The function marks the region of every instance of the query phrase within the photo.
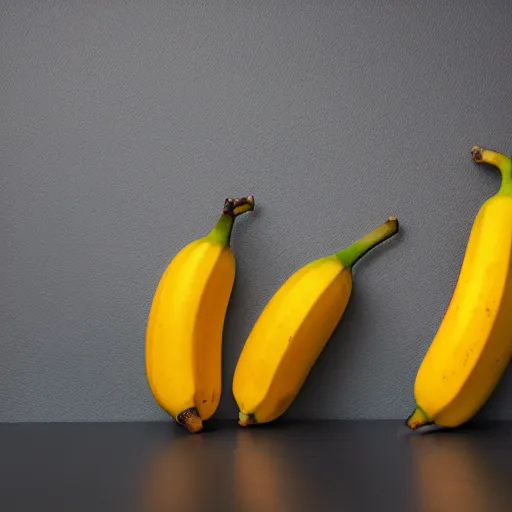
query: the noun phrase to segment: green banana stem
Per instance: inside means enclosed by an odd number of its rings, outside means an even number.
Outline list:
[[[254,210],[255,203],[254,196],[250,195],[250,196],[234,199],[228,198],[225,201],[223,211],[215,226],[214,227],[206,237],[214,242],[226,247],[230,246],[231,235],[235,218],[245,212]]]
[[[512,161],[509,156],[489,149],[478,146],[472,146],[472,156],[474,161],[478,163],[487,163],[499,168],[502,176],[502,182],[498,194],[503,194],[512,195]]]
[[[341,262],[345,268],[350,268],[363,256],[372,249],[398,232],[399,228],[399,223],[397,217],[389,217],[387,221],[348,247],[341,250],[334,254]]]

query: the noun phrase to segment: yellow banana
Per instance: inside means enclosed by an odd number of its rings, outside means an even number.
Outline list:
[[[473,224],[457,283],[448,307],[437,332],[418,370],[414,387],[416,409],[405,422],[412,429],[428,424],[436,424],[443,427],[456,427],[471,419],[488,399],[504,372],[512,354],[512,274],[511,269],[512,247],[512,162],[509,156],[487,149],[474,146],[472,152],[474,162],[491,164],[501,169],[502,183],[498,192],[482,204]]]
[[[256,423],[270,422],[283,414],[295,399],[314,364],[342,316],[349,300],[352,288],[351,266],[369,250],[396,233],[399,227],[397,219],[391,216],[386,222],[350,246],[334,254],[312,261],[298,270],[285,281],[266,305],[254,326],[243,348],[235,370],[233,382],[233,393],[239,408],[239,423],[243,426]]]
[[[149,314],[146,335],[146,372],[150,388],[157,403],[179,423],[192,432],[202,430],[202,421],[209,419],[217,409],[221,393],[221,359],[222,337],[225,316],[235,277],[235,260],[230,244],[231,233],[235,217],[254,208],[254,197],[250,196],[242,199],[226,199],[223,211],[217,223],[209,234],[186,245],[169,263],[157,286]]]

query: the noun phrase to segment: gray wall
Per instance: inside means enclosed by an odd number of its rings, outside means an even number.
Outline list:
[[[345,316],[287,417],[344,418],[404,418],[413,406],[412,387],[417,368],[439,324],[454,287],[473,219],[482,202],[498,189],[499,174],[472,162],[469,150],[474,143],[512,153],[512,3],[507,0],[483,2],[323,1],[260,0],[256,2],[133,0],[46,1],[0,0],[0,287],[0,421],[153,420],[168,418],[153,401],[144,376],[144,336],[148,311],[155,286],[169,259],[188,241],[206,233],[217,218],[225,196],[255,194],[258,212],[239,220],[233,238],[238,272],[225,332],[225,389],[218,417],[232,417],[237,411],[229,389],[235,362],[252,323],[277,286],[300,265],[345,246],[393,214],[401,219],[402,233],[356,265],[354,294]],[[509,370],[481,416],[512,419],[512,374]]]

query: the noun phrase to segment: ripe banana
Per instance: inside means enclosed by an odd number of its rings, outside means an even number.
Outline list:
[[[436,424],[442,427],[456,427],[471,419],[488,399],[504,372],[512,354],[512,273],[511,269],[512,251],[512,162],[509,156],[487,149],[475,146],[471,150],[474,161],[492,164],[500,169],[502,176],[502,183],[498,192],[483,203],[474,221],[459,275],[451,300],[437,332],[418,370],[414,387],[416,409],[405,422],[412,430],[428,424]]]
[[[202,421],[209,419],[217,409],[221,393],[221,359],[222,337],[225,316],[235,277],[235,260],[230,244],[231,233],[234,221],[237,216],[254,208],[254,196],[238,199],[226,199],[223,211],[218,221],[209,234],[190,243],[180,250],[168,265],[157,286],[149,314],[146,335],[146,372],[151,391],[158,404],[191,433],[202,430]]]
[[[233,393],[239,408],[239,422],[241,426],[270,422],[283,414],[295,399],[314,364],[342,316],[350,298],[352,287],[352,277],[351,268],[365,253],[397,232],[399,228],[398,219],[391,217],[386,222],[350,246],[334,254],[312,261],[298,270],[285,281],[266,305],[254,326],[243,348],[235,370],[233,382]]]

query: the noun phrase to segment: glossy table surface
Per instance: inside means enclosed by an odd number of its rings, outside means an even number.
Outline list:
[[[198,511],[219,510],[300,512],[305,511],[364,511],[368,510],[496,512],[512,510],[512,423],[474,425],[451,431],[436,431],[420,435],[404,433],[401,421],[340,422],[282,423],[243,429],[232,422],[214,424],[204,433],[191,436],[173,423],[39,424],[0,424],[0,511],[48,511]]]

